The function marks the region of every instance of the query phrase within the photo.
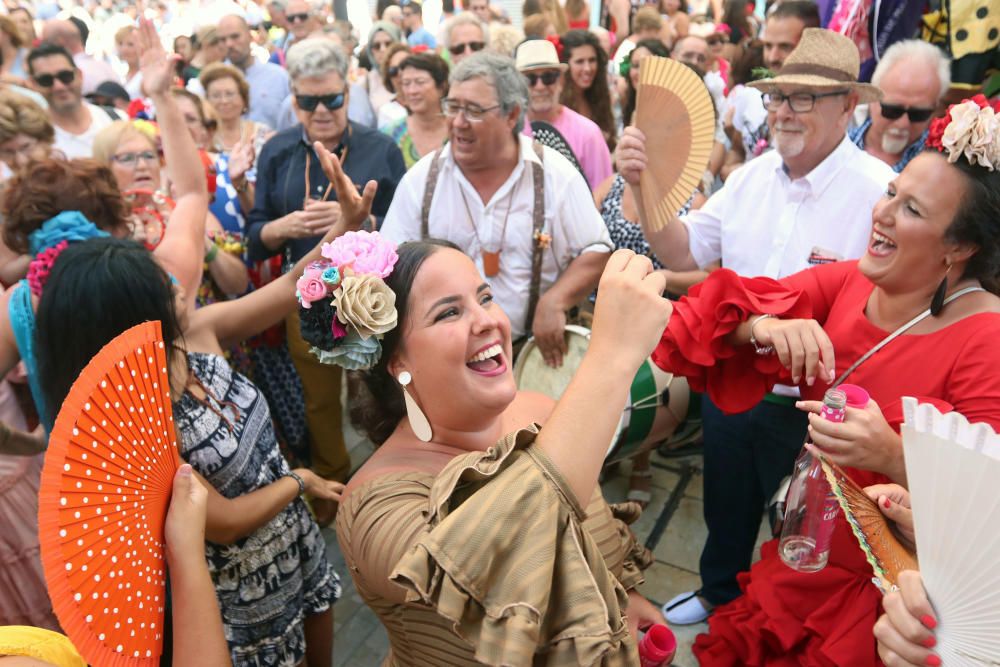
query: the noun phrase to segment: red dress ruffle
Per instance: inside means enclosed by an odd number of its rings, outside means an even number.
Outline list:
[[[665,370],[687,376],[693,391],[705,391],[719,408],[729,413],[751,409],[776,382],[788,383],[789,377],[775,356],[757,356],[750,345],[734,349],[724,339],[752,313],[767,313],[786,318],[812,318],[821,323],[834,345],[838,375],[889,333],[874,326],[863,314],[873,286],[857,269],[854,261],[817,267],[778,281],[762,278],[742,278],[727,270],[716,271],[679,303],[652,359]],[[803,574],[786,567],[779,558],[777,539],[763,544],[760,561],[738,578],[744,595],[716,609],[709,621],[709,634],[698,636],[693,651],[703,666],[832,667],[837,666],[866,667],[880,665],[872,629],[881,609],[881,594],[872,582],[873,572],[842,514],[836,522],[828,565],[817,573]],[[984,313],[968,317],[929,335],[903,335],[860,366],[847,380],[866,388],[894,429],[902,422],[901,397],[914,396],[943,410],[955,409],[972,421],[1000,427],[1000,356],[1000,314]],[[883,475],[849,468],[845,472],[862,487],[888,481]],[[812,387],[800,386],[803,399],[820,400],[827,386],[818,381]]]

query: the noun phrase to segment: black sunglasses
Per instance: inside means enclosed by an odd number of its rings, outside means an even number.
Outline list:
[[[332,111],[339,109],[344,105],[345,96],[343,92],[340,93],[323,95],[295,95],[297,105],[300,109],[306,112],[314,112],[320,103],[329,110]]]
[[[549,70],[540,74],[529,72],[523,73],[528,82],[529,87],[534,87],[540,79],[544,85],[549,86],[557,82],[561,76],[561,72]]]
[[[53,86],[55,80],[57,79],[65,85],[68,85],[74,81],[76,75],[74,70],[63,70],[53,74],[43,74],[33,77],[34,81],[39,85],[46,88]]]
[[[483,49],[485,45],[484,42],[471,42],[467,43],[462,43],[453,45],[449,47],[450,53],[454,55],[461,55],[465,52],[467,48],[472,52],[477,52]]]
[[[393,66],[388,68],[387,72],[389,77],[395,77],[400,73],[401,69],[399,66]]]
[[[900,118],[905,112],[908,116],[910,122],[917,123],[927,121],[933,113],[934,109],[914,107],[905,107],[900,105],[881,103],[881,115],[887,119],[894,120]]]
[[[294,14],[287,14],[286,18],[289,23],[303,22],[307,21],[310,17],[308,13],[298,13]]]

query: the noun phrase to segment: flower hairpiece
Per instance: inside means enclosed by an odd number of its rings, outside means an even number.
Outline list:
[[[955,162],[962,156],[972,165],[980,165],[992,171],[1000,167],[1000,103],[990,104],[983,95],[977,95],[958,104],[949,106],[947,114],[943,117],[934,119],[930,124],[925,145],[946,154],[948,162]]]
[[[323,244],[321,251],[323,259],[310,264],[296,283],[296,295],[300,303],[300,327],[302,336],[311,346],[311,352],[323,363],[339,365],[350,370],[366,370],[378,363],[382,353],[381,338],[398,324],[398,316],[395,304],[395,294],[384,281],[391,273],[398,259],[395,245],[376,232],[347,232],[331,243]]]
[[[560,36],[556,35],[549,35],[544,38],[551,43],[552,43],[556,50],[558,59],[562,62],[562,58],[564,50],[564,46]]]
[[[33,295],[40,296],[54,264],[59,255],[67,248],[70,242],[84,241],[91,238],[109,236],[107,232],[100,230],[79,211],[64,211],[43,222],[41,227],[29,234],[29,251],[33,258],[29,265],[27,276],[29,287]]]

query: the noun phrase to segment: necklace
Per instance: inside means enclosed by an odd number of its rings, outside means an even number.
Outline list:
[[[478,231],[462,186],[457,185],[467,214],[467,218],[473,231],[482,256],[484,273],[488,277],[493,277],[499,274],[500,268],[500,254],[502,250],[508,220],[513,204],[513,200],[521,182],[521,178],[511,189],[511,193],[508,196],[508,204],[503,222],[500,240],[496,251],[487,251],[478,235]]]

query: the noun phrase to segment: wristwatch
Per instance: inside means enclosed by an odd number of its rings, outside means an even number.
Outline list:
[[[284,475],[294,479],[298,483],[299,487],[299,495],[305,494],[306,489],[306,485],[302,477],[293,471],[288,471]]]

